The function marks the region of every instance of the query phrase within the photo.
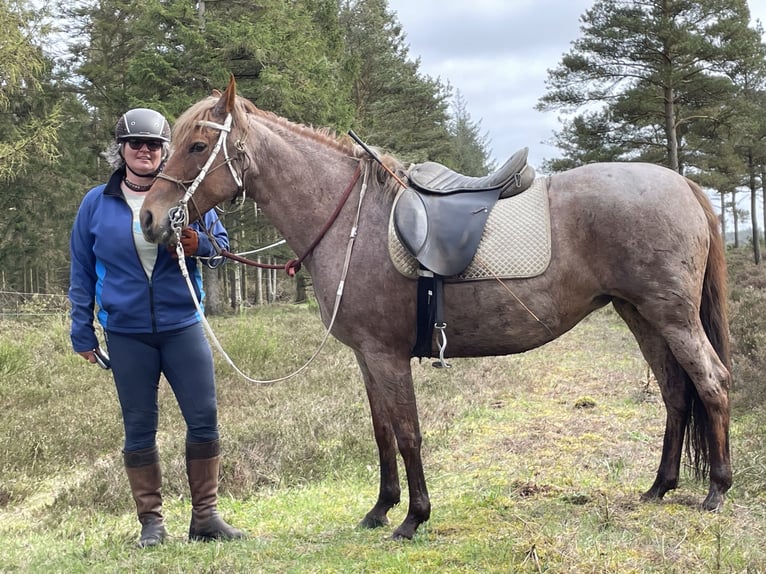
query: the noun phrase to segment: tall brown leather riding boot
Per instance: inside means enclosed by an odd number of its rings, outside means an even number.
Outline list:
[[[162,512],[161,481],[161,471],[157,446],[130,452],[124,452],[124,462],[133,497],[136,505],[138,518],[142,526],[140,538],[138,542],[139,547],[154,546],[163,543],[168,534],[165,528]]]
[[[220,460],[220,442],[216,440],[205,443],[186,443],[186,459],[187,471],[192,501],[192,516],[189,531],[189,540],[207,541],[216,539],[223,540],[241,539],[246,537],[244,533],[226,523],[217,512],[218,477]]]

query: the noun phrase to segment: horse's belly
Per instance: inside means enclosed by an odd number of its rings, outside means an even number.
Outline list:
[[[562,297],[557,289],[541,289],[535,279],[516,282],[509,282],[501,287],[497,282],[485,281],[455,289],[445,288],[445,307],[444,318],[448,343],[445,354],[455,357],[461,356],[470,357],[503,355],[521,353],[540,346],[555,339],[572,328],[590,313],[606,304],[609,300],[574,290]]]

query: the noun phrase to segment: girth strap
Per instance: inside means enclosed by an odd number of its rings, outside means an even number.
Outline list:
[[[432,356],[432,344],[433,334],[436,312],[436,306],[433,304],[435,292],[434,279],[434,274],[426,270],[421,269],[419,272],[417,295],[417,319],[416,342],[411,352],[411,356],[420,358]]]
[[[419,271],[417,297],[417,322],[416,341],[410,356],[420,358],[433,356],[433,336],[435,327],[439,329],[441,339],[439,343],[439,360],[433,363],[434,367],[447,367],[451,366],[444,360],[444,351],[446,347],[446,337],[443,306],[444,294],[443,288],[444,284],[444,278],[421,267]]]

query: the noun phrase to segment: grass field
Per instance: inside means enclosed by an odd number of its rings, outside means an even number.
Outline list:
[[[139,530],[121,461],[122,426],[111,376],[70,352],[65,316],[34,322],[4,321],[0,332],[0,572],[331,572],[533,572],[766,572],[766,444],[764,407],[751,385],[735,386],[732,438],[735,481],[722,512],[713,514],[698,509],[708,487],[684,474],[680,486],[660,503],[639,503],[639,494],[651,485],[658,464],[664,426],[664,408],[634,340],[613,311],[606,309],[588,318],[573,331],[541,349],[511,357],[453,360],[453,369],[441,370],[413,361],[424,440],[424,463],[434,512],[411,542],[391,541],[392,526],[370,531],[355,526],[376,500],[378,480],[377,457],[364,390],[351,352],[332,340],[308,370],[292,380],[264,387],[243,380],[217,356],[223,455],[220,510],[230,522],[250,533],[248,541],[225,543],[187,543],[185,537],[190,511],[183,464],[184,427],[168,385],[162,386],[160,446],[170,541],[159,548],[140,550],[133,546]],[[286,374],[304,362],[318,345],[323,333],[315,308],[281,306],[257,310],[246,316],[214,318],[213,326],[225,349],[247,374],[266,379]],[[407,500],[405,487],[401,506],[389,512],[393,526],[405,517]]]

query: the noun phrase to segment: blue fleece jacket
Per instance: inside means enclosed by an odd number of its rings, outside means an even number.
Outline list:
[[[90,190],[83,199],[74,223],[70,240],[71,260],[69,299],[71,303],[71,339],[75,353],[90,350],[99,346],[93,324],[94,313],[97,305],[97,318],[104,329],[121,333],[157,333],[186,327],[201,320],[197,312],[186,282],[180,271],[178,263],[164,246],[157,246],[158,252],[151,279],[147,278],[134,243],[132,227],[132,212],[119,186],[125,173],[123,169],[115,171],[109,181]],[[204,226],[209,229],[222,249],[229,249],[228,234],[214,212],[210,211],[204,215]],[[186,263],[198,300],[203,302],[202,276],[196,259],[187,257]],[[215,255],[213,245],[198,222],[191,225],[198,232],[199,244],[196,255],[204,257]]]

